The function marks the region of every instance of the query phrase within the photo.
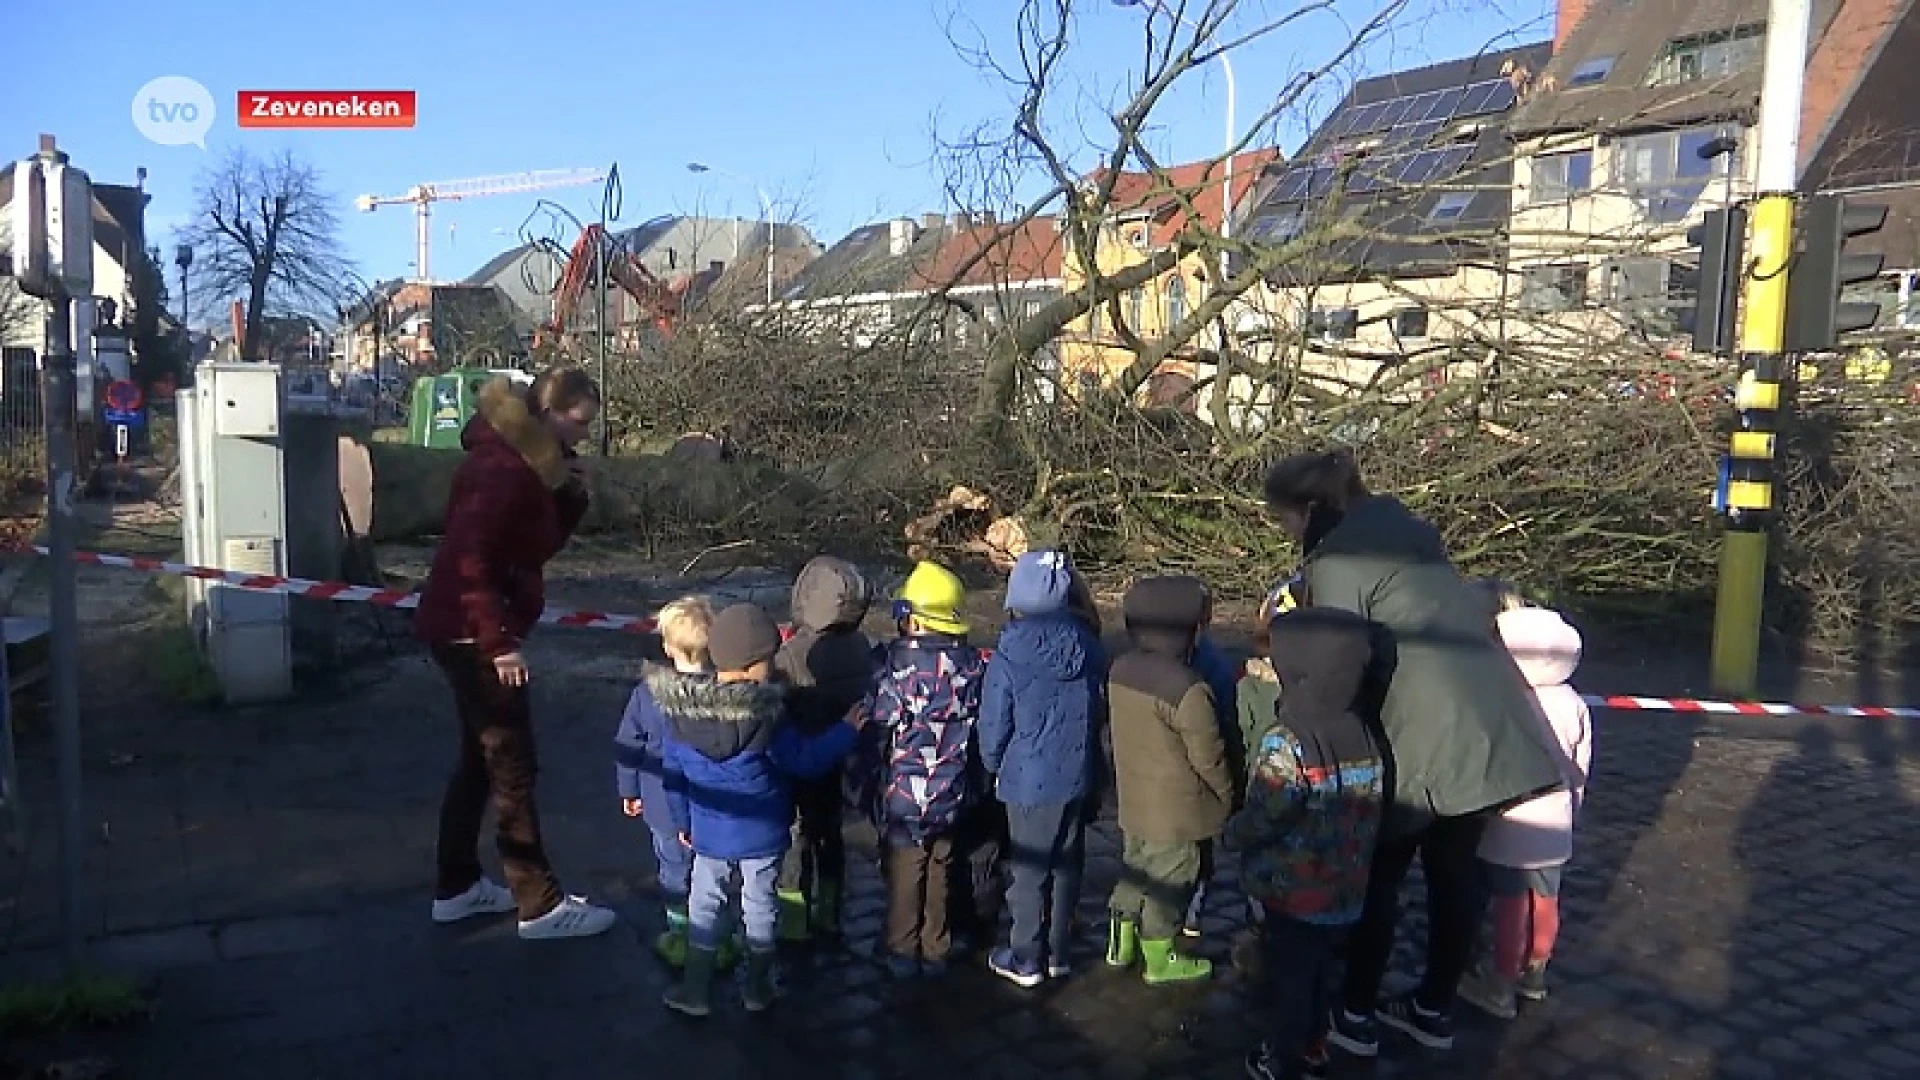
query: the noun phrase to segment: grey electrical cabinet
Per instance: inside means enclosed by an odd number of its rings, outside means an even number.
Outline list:
[[[285,577],[287,524],[281,371],[276,364],[226,363],[198,367],[195,385],[177,396],[187,562],[247,575]],[[187,600],[190,619],[229,704],[253,704],[285,699],[293,694],[290,603],[287,594],[239,587],[228,583],[189,578]]]

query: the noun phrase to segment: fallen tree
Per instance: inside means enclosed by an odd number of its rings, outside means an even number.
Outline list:
[[[586,532],[631,532],[650,546],[672,542],[723,542],[746,536],[799,534],[819,493],[813,485],[759,460],[739,457],[724,461],[712,456],[670,452],[666,454],[587,459],[591,507],[581,529]],[[440,533],[453,474],[465,456],[464,452],[344,438],[340,442],[343,485],[348,514],[356,533],[377,542],[413,540]]]

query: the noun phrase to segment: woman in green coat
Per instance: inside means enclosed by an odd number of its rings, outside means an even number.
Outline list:
[[[1392,763],[1390,801],[1375,855],[1365,910],[1350,939],[1342,1006],[1336,1008],[1328,1041],[1350,1053],[1369,1058],[1378,1053],[1378,1024],[1386,1023],[1431,1049],[1449,1049],[1455,989],[1471,958],[1479,919],[1476,855],[1483,827],[1491,813],[1561,785],[1560,771],[1541,737],[1523,677],[1492,633],[1487,605],[1453,566],[1438,531],[1392,497],[1369,493],[1350,454],[1333,452],[1295,455],[1276,463],[1265,479],[1265,502],[1283,527],[1303,545],[1306,603],[1351,611],[1373,622],[1381,631],[1380,716]],[[1419,989],[1387,1001],[1377,1001],[1398,920],[1398,891],[1417,853],[1422,860],[1428,895],[1426,970]]]

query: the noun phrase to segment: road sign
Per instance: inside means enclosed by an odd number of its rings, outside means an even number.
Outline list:
[[[144,396],[137,383],[125,379],[112,382],[107,388],[105,397],[106,407],[110,412],[138,413],[144,407]]]

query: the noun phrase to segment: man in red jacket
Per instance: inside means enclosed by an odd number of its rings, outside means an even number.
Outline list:
[[[600,409],[600,390],[582,370],[563,368],[546,371],[522,391],[503,378],[486,385],[461,440],[467,452],[451,483],[444,533],[413,621],[416,635],[428,644],[451,685],[461,730],[459,755],[443,801],[438,834],[438,885],[432,913],[436,922],[449,923],[480,915],[517,911],[519,936],[531,940],[602,934],[615,923],[615,913],[562,892],[544,851],[534,796],[537,762],[521,643],[545,609],[543,566],[562,549],[587,511],[588,496],[574,447],[585,438]],[[495,807],[505,888],[484,877],[476,850],[488,797]]]

